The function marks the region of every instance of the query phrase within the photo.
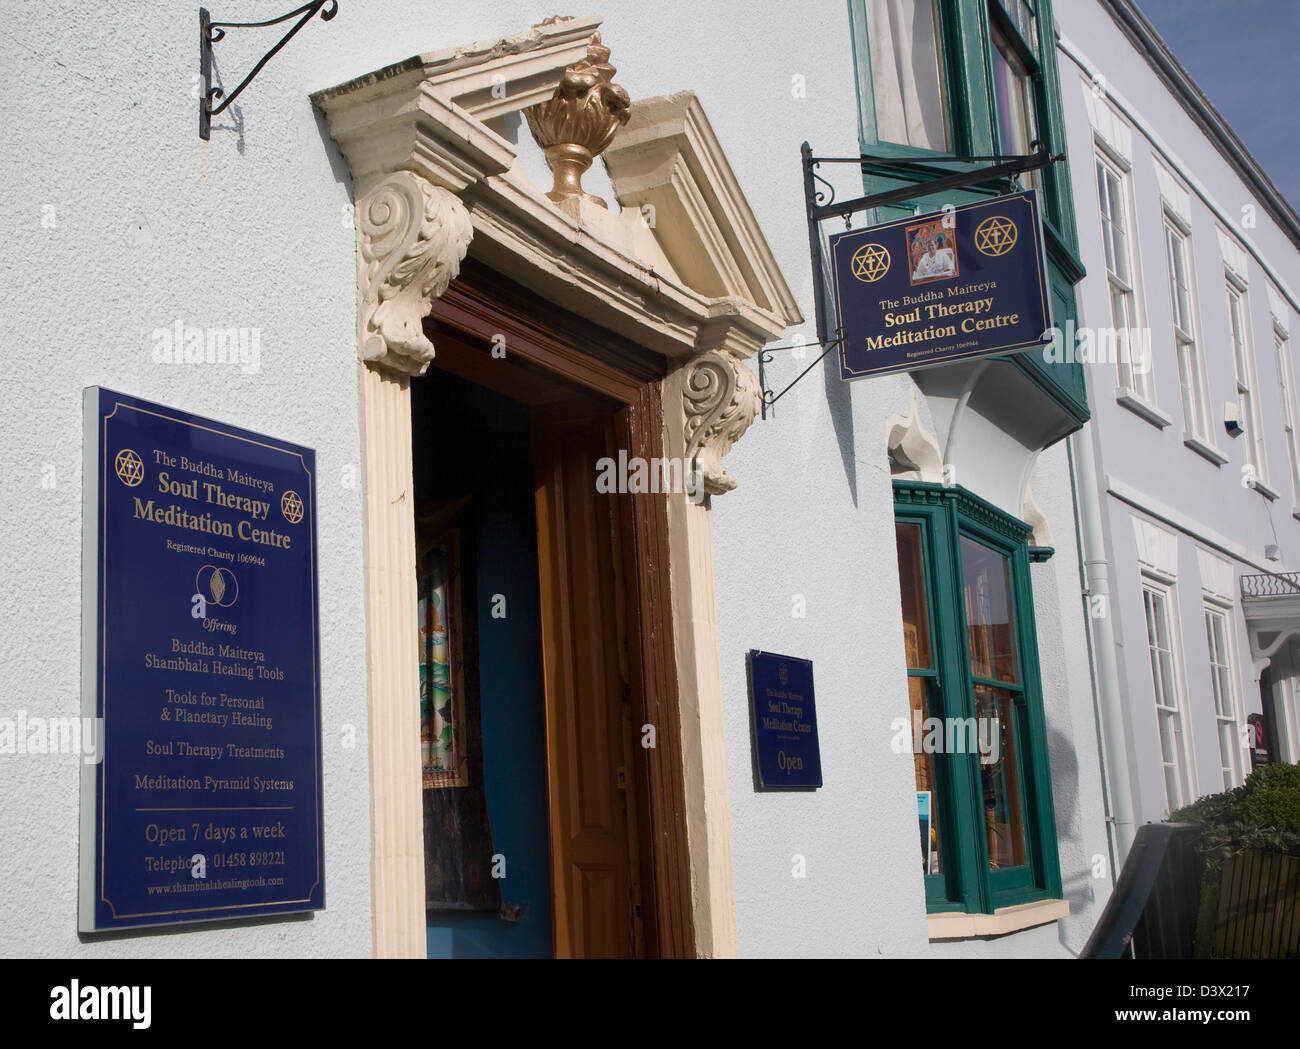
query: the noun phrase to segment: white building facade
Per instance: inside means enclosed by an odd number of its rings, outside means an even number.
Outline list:
[[[1132,2],[1103,0],[1063,5],[1059,13],[1062,92],[1082,254],[1089,275],[1080,285],[1081,325],[1103,335],[1084,347],[1093,422],[1072,441],[1080,470],[1079,503],[1089,581],[1097,680],[1105,723],[1111,807],[1120,851],[1126,851],[1135,829],[1201,797],[1241,784],[1257,757],[1297,762],[1295,576],[1300,560],[1300,459],[1296,433],[1295,331],[1300,273],[1300,221]]]
[[[70,2],[15,12],[0,53],[15,79],[40,86],[40,106],[0,95],[5,221],[3,328],[15,348],[39,333],[61,351],[7,371],[0,444],[5,476],[2,717],[73,717],[81,710],[81,641],[82,389],[98,385],[316,449],[326,908],[307,917],[78,935],[78,755],[0,754],[0,895],[7,954],[67,956],[479,956],[619,953],[766,956],[1070,957],[1085,943],[1112,886],[1067,442],[1087,410],[1050,368],[1006,361],[842,384],[829,357],[762,419],[755,356],[764,346],[808,343],[767,366],[778,391],[815,359],[814,303],[799,148],[850,158],[868,146],[863,115],[893,105],[868,56],[932,54],[857,3],[819,0],[777,17],[747,4],[607,4],[598,16],[554,20],[495,0],[453,10],[341,0],[335,19],[308,23],[199,140],[195,9],[135,4],[106,25]],[[467,747],[486,791],[480,812],[510,873],[459,911],[433,892],[451,883],[421,755],[417,566],[425,534],[468,506],[478,558],[465,599],[479,648]],[[745,655],[755,649],[813,660],[823,786],[803,793],[756,790]],[[935,793],[963,784],[918,872],[918,755],[898,742],[930,680],[949,711],[997,711],[1007,731],[999,788],[969,754],[940,765]],[[572,66],[606,85],[611,61],[631,103],[612,135],[581,187],[609,206],[553,188],[545,106]],[[1024,21],[1024,5],[997,2],[942,16],[942,34],[976,34],[990,68],[1057,114],[1051,34]],[[592,503],[599,456],[620,450],[675,459],[699,470],[705,490]],[[256,332],[257,355],[239,363],[160,361],[153,332],[177,326]],[[1074,155],[1072,170],[1041,174],[1057,199],[1056,294],[1072,304],[1070,181],[1091,201],[1091,167]],[[946,119],[992,152],[1021,150],[1017,112],[969,117],[952,107]],[[1252,664],[1231,578],[1212,577],[1214,601],[1229,601],[1226,657],[1244,693]],[[274,42],[231,30],[216,51],[228,87]],[[1281,418],[1261,321],[1249,383],[1265,420]],[[1265,442],[1281,546],[1292,546],[1286,454]],[[1243,237],[1252,317],[1263,317],[1271,284]],[[1198,558],[1189,545],[1175,569],[1178,601],[1200,600]],[[844,199],[862,194],[862,172],[852,165],[822,171]],[[971,595],[999,585],[1001,618],[975,620]],[[980,670],[979,626],[1010,668]],[[256,21],[264,4],[233,0],[220,18]],[[1065,110],[1076,125],[1083,103],[1071,72]],[[1147,439],[1168,435],[1119,407]]]

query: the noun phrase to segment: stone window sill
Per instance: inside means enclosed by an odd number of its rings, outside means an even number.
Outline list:
[[[928,936],[930,940],[947,940],[999,936],[1055,921],[1068,916],[1070,904],[1063,900],[1043,900],[1030,903],[1000,908],[992,914],[973,914],[957,912],[932,913],[928,915]]]
[[[1249,482],[1250,487],[1271,501],[1276,501],[1279,497],[1279,493],[1262,480],[1255,479]]]
[[[1137,395],[1132,391],[1121,387],[1117,392],[1116,397],[1117,403],[1131,411],[1146,421],[1159,428],[1163,429],[1173,423],[1172,418],[1153,404]]]
[[[1183,444],[1217,466],[1221,466],[1229,461],[1228,457],[1216,448],[1208,444],[1190,433],[1184,432]]]

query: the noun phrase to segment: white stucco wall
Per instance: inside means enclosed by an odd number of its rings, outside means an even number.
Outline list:
[[[9,237],[0,259],[0,327],[12,356],[0,384],[9,411],[0,418],[0,637],[0,714],[77,715],[80,696],[81,388],[96,383],[314,447],[318,457],[327,910],[312,917],[79,939],[76,930],[78,812],[75,756],[0,757],[0,917],[5,955],[369,955],[371,948],[370,823],[356,369],[356,282],[348,171],[307,94],[412,55],[517,32],[552,12],[494,0],[455,9],[412,1],[343,0],[332,23],[312,22],[267,66],[203,144],[197,136],[197,8],[149,2],[115,7],[111,17],[71,0],[36,6],[6,2],[0,49],[0,214]],[[756,423],[727,461],[741,488],[714,501],[717,583],[741,954],[1062,954],[1079,947],[1096,912],[1081,870],[1103,846],[1063,448],[1042,456],[1032,487],[1055,532],[1056,558],[1033,569],[1069,920],[1001,940],[930,947],[916,849],[911,758],[890,752],[890,722],[907,709],[885,420],[909,409],[911,381],[898,378],[842,385],[816,370],[783,401],[772,421]],[[857,104],[846,5],[840,0],[812,0],[786,21],[738,0],[714,3],[605,1],[599,5],[618,78],[635,99],[690,88],[698,94],[810,323],[813,311],[798,150],[804,138],[823,154],[857,153]],[[786,651],[814,659],[825,787],[814,794],[755,794],[751,780],[744,654],[750,647]],[[150,332],[182,319],[187,325],[259,328],[260,371],[154,364]],[[276,36],[231,32],[216,55],[226,84],[233,86]],[[218,14],[229,21],[268,17],[259,0],[231,0]],[[832,174],[843,198],[861,191],[851,166]],[[814,358],[774,366],[778,386]],[[807,878],[790,877],[794,853],[806,858]],[[807,618],[790,617],[794,594],[806,598]],[[341,746],[342,726],[356,726],[356,748]]]
[[[0,707],[7,714],[76,716],[80,711],[81,388],[102,385],[316,448],[321,481],[318,501],[321,656],[327,910],[310,918],[79,939],[76,929],[78,820],[76,756],[0,756],[0,921],[6,929],[5,955],[366,955],[370,954],[369,798],[356,382],[354,240],[339,216],[350,195],[305,96],[352,45],[347,33],[314,26],[272,63],[241,101],[243,132],[216,131],[210,144],[199,141],[193,84],[197,66],[197,7],[155,3],[114,6],[4,4],[0,102],[0,212],[8,240],[0,257],[0,329],[13,357],[1,380],[7,410],[0,423],[3,468]],[[154,364],[151,332],[180,320],[187,325],[260,328],[261,370],[247,376],[230,367]],[[233,41],[220,55],[227,77],[261,53]],[[264,4],[234,3],[224,18],[265,17]],[[344,724],[356,726],[356,747],[339,745]]]

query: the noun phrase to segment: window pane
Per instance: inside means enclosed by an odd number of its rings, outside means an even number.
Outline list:
[[[1020,786],[1020,759],[1017,750],[1018,737],[1012,695],[1005,690],[976,686],[975,697],[978,736],[981,746],[990,741],[994,745],[987,755],[982,753],[980,767],[989,862],[989,869],[996,870],[1024,866],[1027,862],[1023,803]]]
[[[995,22],[990,22],[992,44],[991,57],[1000,152],[1005,155],[1024,155],[1029,153],[1032,141],[1036,138],[1032,88],[1028,71],[1010,43]],[[1020,177],[1035,189],[1041,187],[1035,170]]]
[[[1170,622],[1170,598],[1164,591],[1144,586],[1143,592],[1149,650],[1167,804],[1170,811],[1186,803],[1187,797],[1186,785],[1190,777],[1182,738],[1183,730],[1178,680],[1175,670],[1172,626]]]
[[[1240,732],[1231,672],[1227,630],[1227,617],[1224,612],[1207,608],[1205,614],[1210,661],[1210,676],[1218,726],[1218,738],[1221,768],[1225,789],[1236,787],[1242,782]]]
[[[1171,812],[1183,806],[1181,790],[1178,780],[1176,766],[1169,762],[1164,765],[1164,774],[1167,804],[1167,810]]]
[[[1228,285],[1227,292],[1230,333],[1234,354],[1234,361],[1237,371],[1238,384],[1246,384],[1247,374],[1240,293],[1233,286]]]
[[[1013,624],[1010,584],[1010,566],[1005,556],[963,535],[961,539],[961,552],[965,609],[968,629],[972,672],[974,676],[1018,683],[1020,679]]]
[[[1224,716],[1229,713],[1226,706],[1226,694],[1223,687],[1225,680],[1219,671],[1226,663],[1223,650],[1222,627],[1220,617],[1207,610],[1206,615],[1207,641],[1211,670],[1211,685],[1217,715]]]
[[[1031,5],[1024,0],[1000,0],[1001,7],[1015,26],[1030,49],[1037,54],[1037,33],[1036,22]]]
[[[1290,467],[1294,502],[1300,503],[1300,436],[1297,432],[1297,413],[1295,401],[1296,392],[1289,354],[1289,341],[1275,330],[1274,335],[1275,354],[1281,387],[1281,393],[1284,409],[1284,423]]]
[[[1185,237],[1167,225],[1172,302],[1174,314],[1174,321],[1178,328],[1188,335],[1192,335],[1190,292],[1186,260]]]
[[[1123,184],[1120,176],[1099,158],[1097,164],[1098,190],[1101,209],[1103,241],[1108,272],[1125,283],[1129,283],[1129,266]]]
[[[908,678],[911,712],[911,722],[914,738],[914,769],[917,792],[929,793],[929,817],[928,845],[923,843],[922,860],[924,874],[942,874],[940,859],[938,788],[935,773],[934,754],[926,751],[924,744],[926,729],[926,721],[931,715],[927,694],[927,682],[924,678],[913,676]],[[919,724],[921,732],[920,738],[916,738],[916,730]]]
[[[1113,243],[1109,233],[1110,224],[1114,220],[1111,211],[1111,195],[1108,189],[1107,182],[1109,173],[1103,163],[1098,159],[1096,166],[1099,206],[1102,219],[1102,235],[1107,269],[1114,273],[1114,260]]]
[[[1243,431],[1246,460],[1254,468],[1259,479],[1263,480],[1266,475],[1265,443],[1254,391],[1257,385],[1248,328],[1249,310],[1245,294],[1229,280],[1226,285],[1230,336],[1233,352],[1239,406]]]
[[[1229,791],[1239,785],[1236,769],[1236,755],[1239,744],[1238,730],[1234,722],[1222,721],[1219,724],[1219,737],[1221,756],[1221,766],[1224,789]]]
[[[1177,751],[1172,718],[1168,713],[1162,713],[1159,720],[1161,749],[1163,762],[1171,767],[1176,765],[1176,755]]]
[[[950,150],[946,90],[940,54],[936,0],[867,0],[866,12],[877,140],[943,152]]]
[[[1194,344],[1177,339],[1177,355],[1179,364],[1184,416],[1192,433],[1204,439],[1207,431],[1200,406],[1199,388],[1196,375],[1195,349]]]
[[[928,606],[924,580],[920,525],[899,523],[896,527],[896,535],[906,658],[908,669],[933,669],[929,637]]]
[[[1141,359],[1134,361],[1132,344],[1130,338],[1132,323],[1132,293],[1112,282],[1110,288],[1111,321],[1114,332],[1118,376],[1121,386],[1147,396],[1145,370],[1147,362]],[[1138,364],[1138,369],[1133,367],[1134,362]]]
[[[1219,715],[1225,718],[1235,718],[1232,701],[1231,682],[1226,664],[1221,664],[1213,668],[1211,677],[1216,703],[1216,709]]]

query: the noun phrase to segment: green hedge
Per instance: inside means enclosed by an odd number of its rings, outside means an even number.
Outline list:
[[[1215,795],[1206,796],[1170,815],[1169,821],[1200,824],[1204,829],[1199,845],[1213,868],[1220,868],[1225,858],[1247,848],[1290,855],[1300,855],[1300,765],[1272,764],[1257,768],[1241,787]]]

